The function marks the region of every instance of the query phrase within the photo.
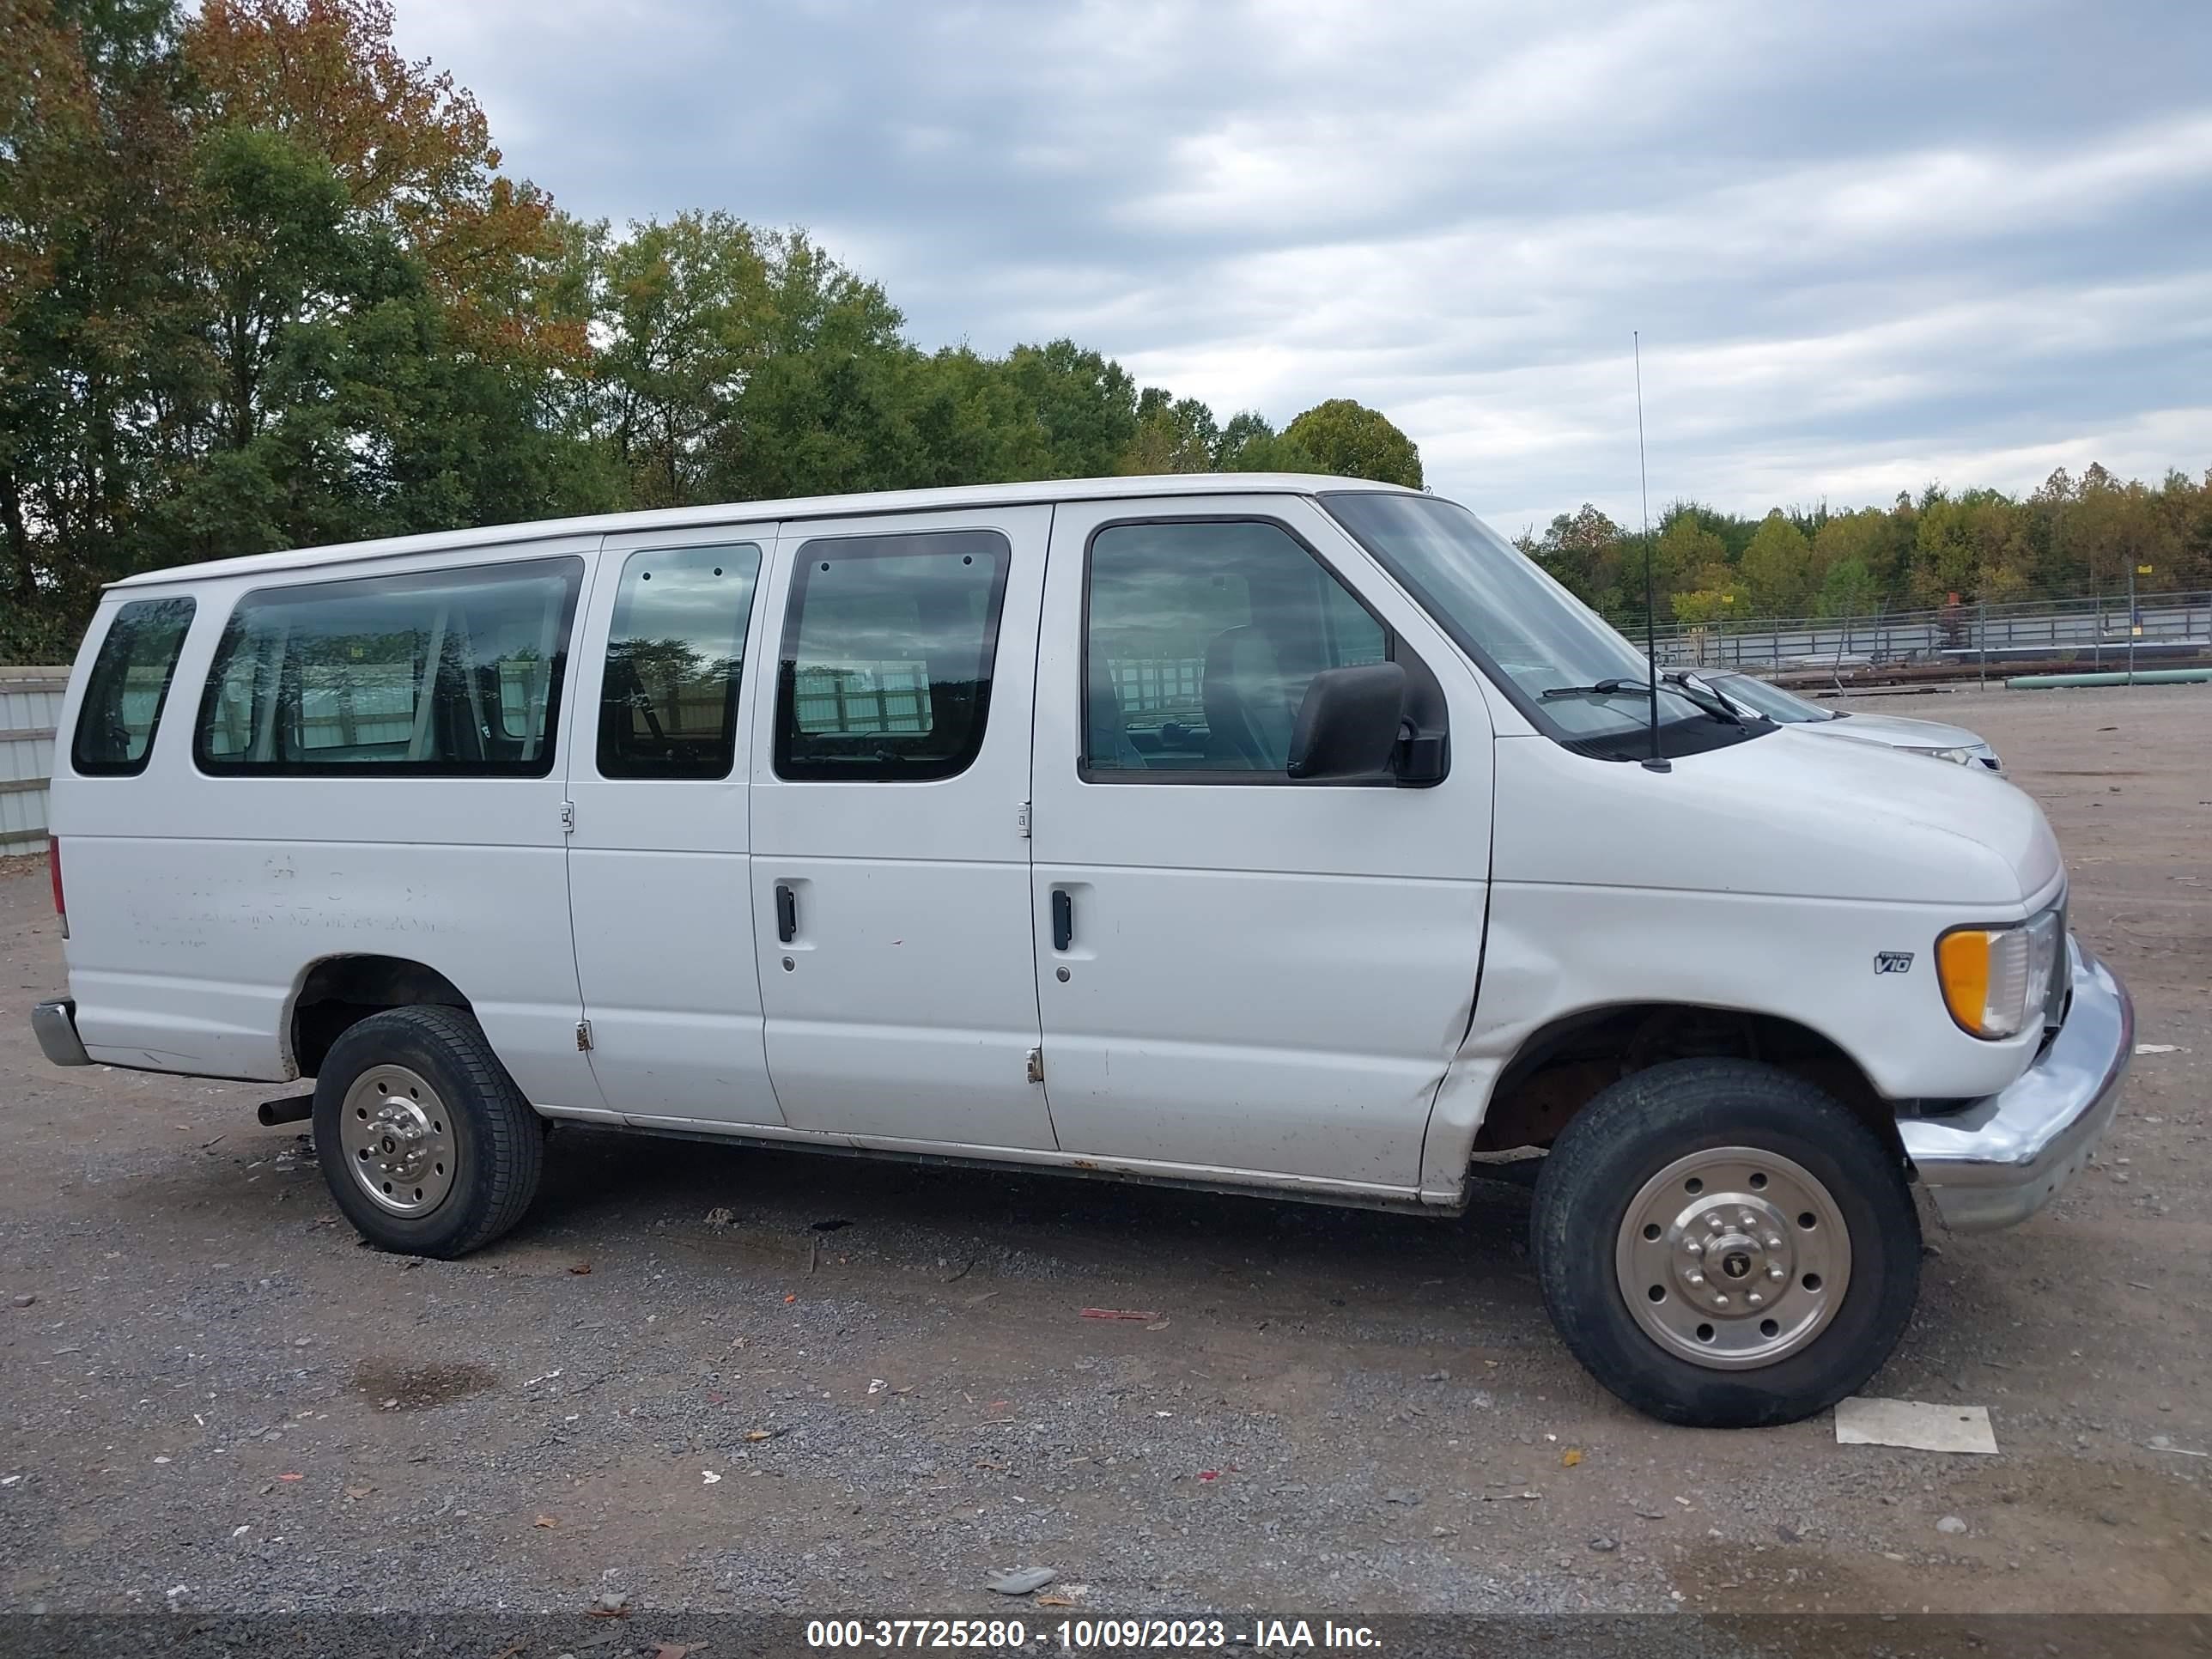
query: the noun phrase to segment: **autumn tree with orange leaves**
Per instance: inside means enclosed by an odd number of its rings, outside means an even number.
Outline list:
[[[1,0],[9,45],[0,82],[0,532],[5,559],[0,657],[58,654],[101,581],[133,569],[282,546],[617,504],[614,477],[570,429],[570,400],[590,369],[586,315],[557,298],[573,292],[568,229],[542,191],[504,174],[480,107],[447,76],[398,53],[382,0],[213,0],[189,15],[163,0]]]
[[[392,44],[392,11],[385,0],[210,0],[181,32],[182,58],[215,125],[276,134],[324,161],[336,177],[351,209],[386,228],[403,248],[420,259],[458,345],[544,367],[580,368],[587,358],[584,319],[558,315],[547,290],[556,281],[564,244],[550,198],[531,184],[505,175],[483,112],[472,94],[426,62],[408,62]]]

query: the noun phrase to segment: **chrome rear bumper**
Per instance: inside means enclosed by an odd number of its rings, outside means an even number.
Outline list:
[[[2007,1088],[1944,1117],[1899,1119],[1903,1147],[1947,1225],[1960,1231],[1988,1230],[2016,1224],[2038,1211],[2081,1168],[2112,1121],[2122,1079],[2133,1051],[2134,1021],[2131,1000],[2115,975],[2069,938],[2071,999],[2063,1023],[2032,1068]]]
[[[33,1030],[47,1060],[58,1066],[84,1066],[91,1063],[74,1024],[75,1004],[71,1000],[46,1001],[34,1006],[32,1015]]]

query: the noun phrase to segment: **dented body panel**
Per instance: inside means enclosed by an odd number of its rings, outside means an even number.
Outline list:
[[[1178,781],[1172,772],[1104,784],[1079,777],[1085,548],[1096,531],[1130,515],[1127,503],[1071,503],[1056,512],[1039,658],[1031,850],[1036,969],[1048,1099],[1060,1147],[1071,1152],[1336,1183],[1411,1198],[1419,1187],[1419,1153],[1438,1083],[1464,1033],[1477,976],[1486,890],[1491,787],[1487,708],[1449,644],[1320,510],[1305,501],[1227,495],[1210,510],[1278,520],[1315,549],[1421,659],[1446,677],[1453,763],[1443,782],[1421,789],[1277,787],[1269,781]],[[1078,925],[1065,950],[1054,940],[1054,892],[1069,892]]]

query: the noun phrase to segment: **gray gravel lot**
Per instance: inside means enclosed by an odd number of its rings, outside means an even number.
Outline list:
[[[465,1262],[412,1261],[362,1249],[328,1200],[302,1136],[255,1127],[252,1105],[281,1090],[45,1064],[27,1028],[29,1006],[64,984],[42,860],[0,865],[0,1609],[581,1610],[603,1594],[653,1607],[1003,1615],[985,1581],[1016,1565],[1055,1569],[1044,1596],[1102,1611],[2212,1611],[2212,1295],[2205,1170],[2212,1059],[2212,687],[2115,691],[1884,698],[1881,706],[1981,729],[2051,814],[2073,867],[2075,926],[2130,982],[2144,1038],[2181,1048],[2139,1060],[2100,1160],[2051,1210],[2013,1234],[1936,1240],[1919,1317],[1875,1392],[1990,1407],[2002,1455],[1982,1460],[1835,1444],[1826,1419],[1756,1434],[1680,1431],[1636,1418],[1585,1378],[1550,1334],[1525,1256],[1526,1195],[1498,1184],[1449,1224],[1269,1202],[641,1139],[562,1127],[536,1209],[508,1240]],[[1149,1312],[1146,1321],[1084,1319],[1085,1307]]]

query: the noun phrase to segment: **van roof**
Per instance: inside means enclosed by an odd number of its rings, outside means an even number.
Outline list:
[[[491,548],[566,535],[707,526],[726,522],[842,518],[954,507],[1034,504],[1139,496],[1275,494],[1310,495],[1330,488],[1414,495],[1402,487],[1343,477],[1275,473],[1201,473],[1023,483],[871,493],[646,510],[462,529],[252,555],[137,574],[106,586],[127,587],[221,577],[226,578],[469,548]]]

